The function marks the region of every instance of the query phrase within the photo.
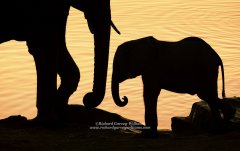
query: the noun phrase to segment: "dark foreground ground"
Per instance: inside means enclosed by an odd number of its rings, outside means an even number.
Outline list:
[[[236,151],[240,150],[240,131],[230,131],[216,135],[205,133],[198,134],[194,133],[174,134],[170,131],[164,130],[159,131],[160,136],[156,139],[148,139],[142,137],[139,130],[132,130],[119,128],[113,131],[111,123],[117,127],[117,123],[127,123],[134,126],[141,126],[137,123],[123,118],[119,115],[96,109],[92,110],[86,110],[83,106],[71,105],[67,116],[67,121],[63,125],[52,127],[38,126],[30,124],[24,117],[18,116],[14,116],[6,119],[0,120],[0,151],[81,151],[88,150],[92,151],[99,150],[117,150],[125,151],[127,150],[132,151],[139,150],[137,151],[148,150],[177,151]],[[110,128],[107,130],[96,130],[90,129],[91,126],[95,126],[99,127],[104,126]]]

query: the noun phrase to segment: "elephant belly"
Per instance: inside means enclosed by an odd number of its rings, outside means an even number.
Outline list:
[[[159,84],[161,88],[166,90],[178,93],[187,93],[192,95],[196,94],[199,90],[200,88],[204,87],[204,83],[205,85],[207,81],[209,81],[207,77],[205,79],[204,76],[196,76],[193,74],[192,76],[188,76],[178,75],[167,76],[164,78],[161,77],[160,84]]]
[[[173,60],[167,64],[166,63],[164,68],[161,68],[162,73],[159,73],[160,86],[164,89],[175,92],[180,93],[188,93],[192,95],[197,93],[201,90],[206,89],[217,81],[218,73],[218,69],[219,65],[216,61],[212,61],[210,60],[215,60],[210,56],[205,57],[207,58],[200,58],[196,57],[184,59],[180,58]],[[178,63],[173,63],[171,62],[176,62]]]
[[[193,95],[197,93],[197,87],[198,87],[197,84],[192,84],[194,83],[188,82],[170,82],[168,83],[161,83],[160,87],[163,89],[174,92],[179,93],[187,93]],[[193,85],[197,85],[195,86]]]

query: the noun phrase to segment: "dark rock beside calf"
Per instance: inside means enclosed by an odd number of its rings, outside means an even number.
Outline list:
[[[211,112],[209,107],[206,102],[202,101],[193,104],[192,107],[190,114],[186,117],[173,117],[172,119],[172,123],[171,127],[173,132],[178,133],[195,132],[199,133],[204,132],[211,132],[213,129],[213,121]],[[224,131],[240,131],[240,98],[236,97],[232,98],[228,98],[221,100],[226,102],[236,109],[236,113],[234,117],[228,122],[223,123],[223,127]]]

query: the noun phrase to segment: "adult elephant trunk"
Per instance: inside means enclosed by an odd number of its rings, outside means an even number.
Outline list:
[[[89,28],[92,34],[94,34],[94,51],[95,55],[94,60],[94,76],[93,87],[92,92],[88,93],[84,96],[83,101],[84,105],[88,108],[93,108],[99,106],[102,101],[105,95],[106,83],[107,76],[108,62],[109,53],[110,33],[111,25],[113,25],[111,19],[110,0],[95,0],[93,4],[88,4],[84,10],[85,18],[87,19]]]
[[[106,84],[107,74],[108,64],[109,50],[110,30],[110,25],[106,25],[102,31],[98,31],[97,33],[94,33],[94,44],[95,46],[94,51],[95,55],[94,60],[94,76],[93,87],[92,92],[88,93],[84,96],[83,102],[86,107],[91,108],[97,107],[102,101],[105,95]]]
[[[123,98],[123,102],[120,98],[119,91],[119,81],[116,74],[114,73],[116,72],[113,72],[112,79],[112,83],[111,88],[112,94],[115,104],[121,107],[125,106],[128,102],[128,99],[125,95]]]

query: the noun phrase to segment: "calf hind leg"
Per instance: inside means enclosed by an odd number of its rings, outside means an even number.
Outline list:
[[[223,117],[224,121],[228,121],[233,118],[236,112],[236,109],[231,106],[228,102],[224,101],[219,101],[219,106],[223,114]]]
[[[213,120],[213,127],[209,129],[211,129],[211,131],[216,132],[220,131],[222,128],[222,119],[220,111],[220,105],[219,107],[220,101],[218,97],[217,98],[217,93],[202,92],[198,94],[198,97],[203,100],[207,102],[209,106],[210,110],[212,114]],[[214,94],[216,95],[211,95]]]

